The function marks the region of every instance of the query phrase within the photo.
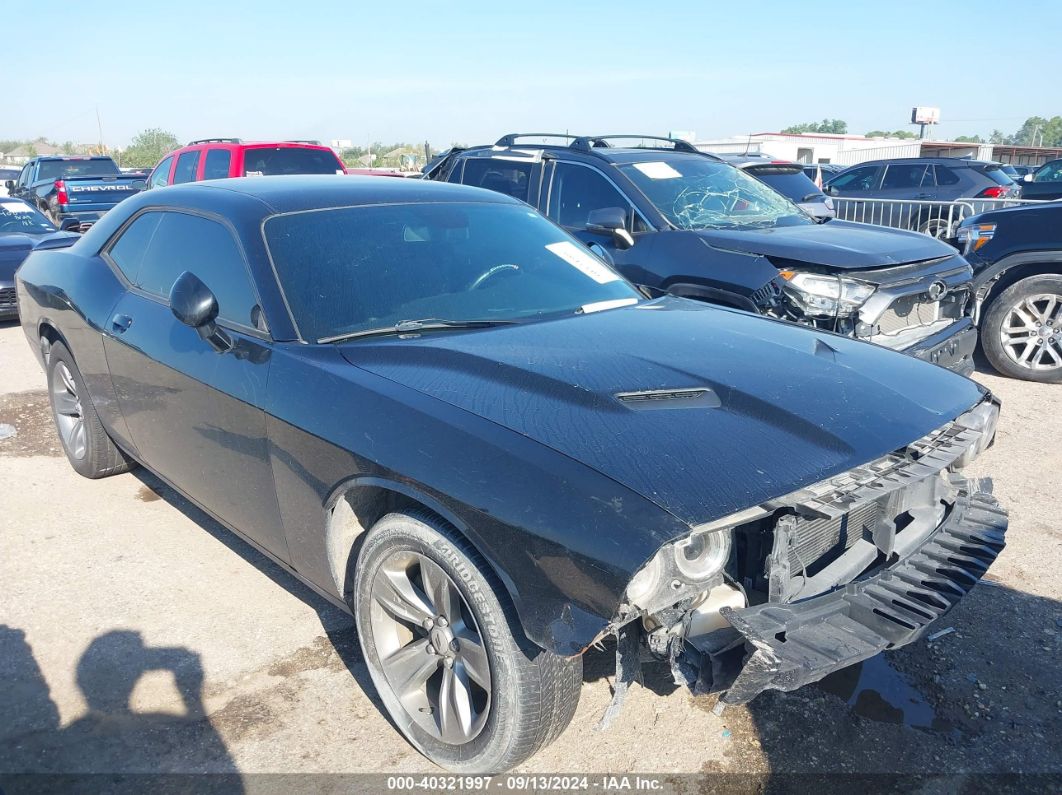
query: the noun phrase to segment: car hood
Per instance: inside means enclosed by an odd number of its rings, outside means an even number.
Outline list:
[[[72,237],[76,238],[80,235],[59,231],[40,235],[32,235],[21,233],[8,233],[0,234],[0,281],[11,281],[17,268],[33,249],[42,242],[55,239]]]
[[[636,306],[558,320],[477,330],[351,341],[340,346],[343,356],[352,364],[525,435],[608,476],[690,524],[709,521],[787,493],[900,448],[954,418],[978,402],[983,393],[975,383],[943,369],[879,347],[739,312],[672,297]],[[616,394],[685,389],[705,391],[672,399],[619,399]],[[521,477],[517,471],[499,477]]]
[[[891,266],[954,255],[956,251],[944,243],[922,234],[904,230],[834,220],[819,224],[804,224],[793,226],[746,230],[704,229],[695,231],[706,243],[717,248],[834,268],[856,270]]]

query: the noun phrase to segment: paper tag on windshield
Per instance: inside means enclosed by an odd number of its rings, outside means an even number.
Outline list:
[[[634,167],[648,177],[655,180],[677,178],[683,175],[667,163],[658,161],[656,162],[635,163]]]
[[[583,251],[579,247],[568,241],[563,241],[547,245],[547,250],[560,257],[598,283],[603,284],[619,280],[619,276],[587,251]]]

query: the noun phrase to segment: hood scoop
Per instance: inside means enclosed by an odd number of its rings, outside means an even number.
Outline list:
[[[680,409],[687,408],[718,408],[722,404],[716,393],[708,387],[647,390],[616,393],[615,397],[627,407],[636,410]]]

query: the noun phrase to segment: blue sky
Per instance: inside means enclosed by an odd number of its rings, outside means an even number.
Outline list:
[[[1036,30],[1062,30],[1062,2],[999,3],[970,0],[836,2],[832,0],[712,4],[651,2],[385,3],[198,2],[165,3],[95,1],[71,10],[55,3],[22,3],[15,28],[6,31],[4,64],[11,79],[3,81],[0,138],[37,137],[84,142],[97,140],[97,106],[107,144],[123,146],[136,131],[159,126],[184,139],[211,136],[319,138],[480,143],[509,131],[638,132],[663,135],[669,130],[694,130],[700,139],[762,131],[826,117],[846,119],[852,132],[904,128],[914,104],[942,107],[941,136],[1015,130],[1027,116],[1062,114],[1058,85],[1062,50],[1037,38]]]

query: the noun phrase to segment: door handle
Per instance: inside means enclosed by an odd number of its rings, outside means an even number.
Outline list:
[[[113,332],[117,334],[121,334],[128,330],[132,324],[133,318],[124,314],[115,314],[111,320],[111,327]]]

